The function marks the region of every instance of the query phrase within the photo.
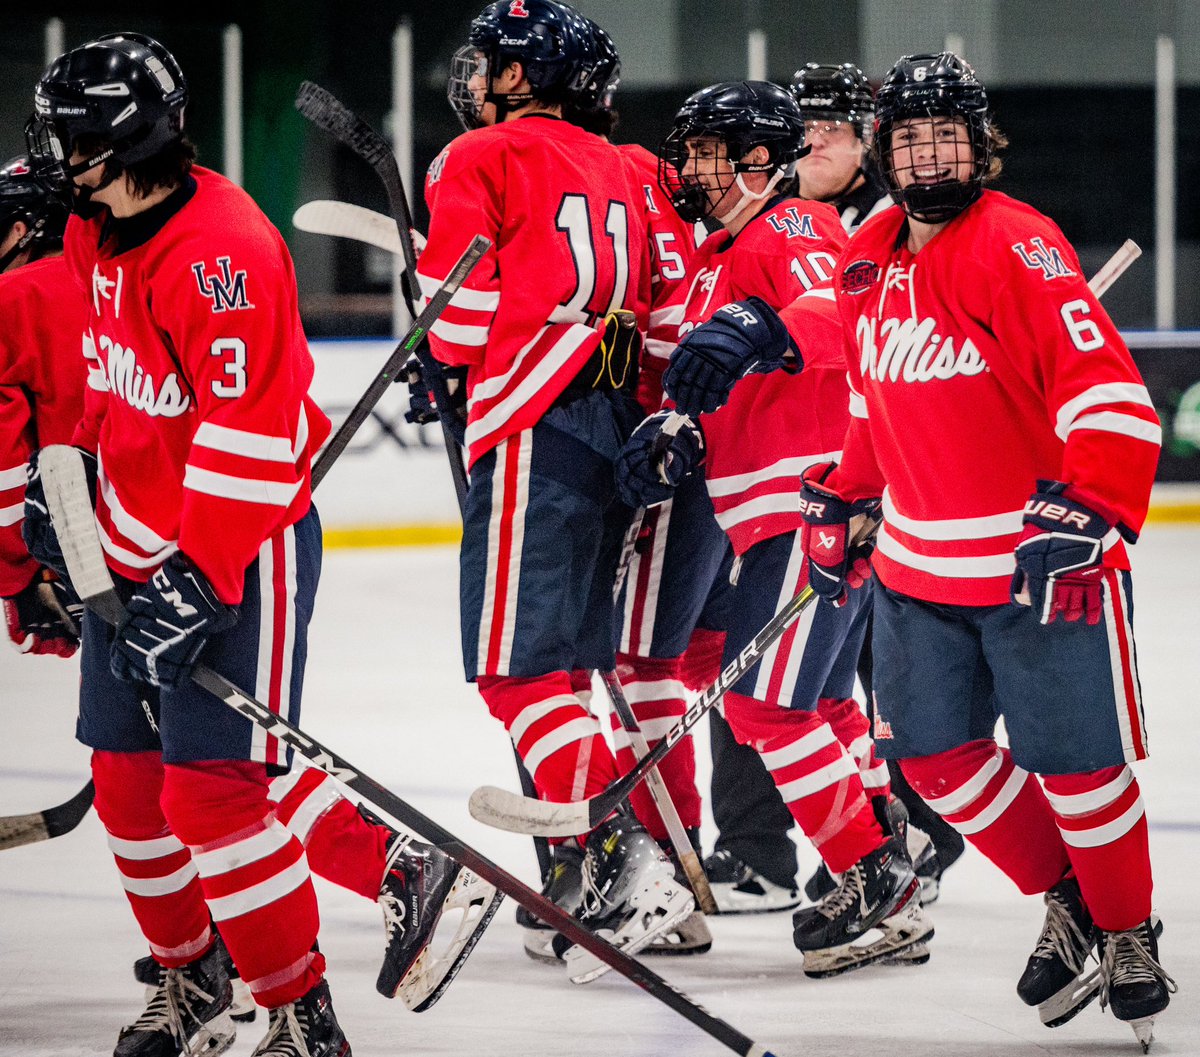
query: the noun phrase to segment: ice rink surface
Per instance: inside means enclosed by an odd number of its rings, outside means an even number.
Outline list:
[[[1041,927],[1041,901],[1023,897],[970,848],[930,909],[938,930],[931,961],[923,967],[879,967],[824,982],[803,978],[787,914],[713,919],[714,949],[704,956],[654,960],[656,971],[780,1057],[1014,1057],[1037,1054],[1089,1057],[1140,1054],[1131,1030],[1093,1005],[1068,1025],[1050,1032],[1017,998],[1013,987]],[[490,831],[468,817],[466,795],[480,782],[516,786],[508,738],[460,676],[453,549],[327,553],[313,632],[303,726],[356,765],[532,884],[537,871],[529,839]],[[706,1057],[731,1052],[615,973],[582,988],[523,954],[511,904],[505,905],[453,987],[433,1010],[416,1016],[373,991],[383,936],[377,907],[318,881],[323,921],[321,938],[338,1015],[358,1056],[553,1057]],[[140,1013],[143,997],[130,972],[134,959],[145,953],[94,813],[77,830],[54,840],[0,853],[0,1055],[67,1057],[110,1053],[120,1026]],[[1138,769],[1150,818],[1158,910],[1165,922],[1162,959],[1181,987],[1157,1028],[1154,1055],[1200,1055],[1200,795],[1196,778],[1200,693],[1200,529],[1150,527],[1135,551],[1135,622],[1152,757]],[[74,662],[21,657],[5,649],[0,656],[0,814],[13,814],[59,804],[87,779],[87,752],[72,739],[77,675]],[[266,1029],[261,1012],[257,1023],[243,1026],[231,1055],[247,1057]],[[705,787],[708,767],[703,723],[697,751]],[[816,855],[803,846],[801,874],[807,877]]]

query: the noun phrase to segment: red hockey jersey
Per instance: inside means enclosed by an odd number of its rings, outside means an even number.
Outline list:
[[[246,193],[215,172],[195,168],[195,195],[145,243],[116,254],[113,238],[101,243],[102,219],[84,222],[72,216],[66,235],[66,254],[91,303],[83,347],[90,367],[85,412],[74,442],[98,454],[100,472],[96,517],[109,566],[129,578],[143,583],[169,554],[179,548],[194,561],[226,604],[241,601],[244,573],[267,538],[301,518],[310,508],[310,462],[329,432],[329,421],[308,395],[314,366],[300,322],[294,271],[284,240]]]
[[[418,275],[424,295],[430,297],[477,233],[494,243],[430,333],[431,350],[441,362],[469,367],[467,443],[470,464],[504,439],[536,424],[578,373],[600,341],[599,321],[614,308],[634,311],[644,333],[648,324],[650,275],[641,178],[615,147],[567,122],[544,115],[534,115],[466,133],[453,141],[433,162],[426,179],[426,196],[431,216],[428,242],[422,253]]]
[[[86,303],[61,257],[33,262],[0,276],[0,542],[0,596],[13,596],[28,584],[38,567],[25,548],[21,536],[27,460],[32,450],[49,444],[68,444],[82,415],[87,371],[79,349],[86,318]]]
[[[800,524],[799,475],[811,463],[837,457],[847,424],[844,362],[828,283],[846,237],[835,208],[822,203],[784,198],[757,216],[732,241],[724,230],[709,237],[696,252],[688,280],[683,333],[704,321],[726,303],[755,295],[779,311],[795,302],[785,317],[807,363],[799,376],[781,372],[749,375],[737,383],[726,406],[701,418],[707,446],[705,475],[717,518],[738,555],[764,539],[795,530]]]
[[[988,191],[914,255],[897,243],[905,217],[899,207],[888,210],[856,232],[839,264],[835,282],[850,363],[852,421],[841,465],[829,482],[852,497],[883,496],[884,520],[873,563],[885,585],[916,598],[948,604],[987,605],[1007,603],[1023,509],[1039,478],[1068,482],[1135,532],[1145,519],[1162,433],[1143,380],[1111,320],[1088,288],[1075,253],[1057,226],[1034,209],[997,192]],[[1105,541],[1107,566],[1129,568],[1124,546],[1115,529]]]

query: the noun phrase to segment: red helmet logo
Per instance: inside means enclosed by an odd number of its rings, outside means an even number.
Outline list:
[[[530,13],[524,8],[524,0],[511,0],[508,13],[509,17],[530,18]]]

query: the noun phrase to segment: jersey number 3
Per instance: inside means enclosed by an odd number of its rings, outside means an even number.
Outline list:
[[[574,264],[577,285],[564,307],[590,322],[624,306],[630,277],[628,211],[625,202],[610,200],[605,214],[604,239],[608,244],[612,255],[611,270],[598,260],[597,241],[593,236],[588,195],[569,193],[564,194],[555,217],[556,228],[565,234]],[[606,288],[611,280],[611,296],[604,302],[600,279]]]

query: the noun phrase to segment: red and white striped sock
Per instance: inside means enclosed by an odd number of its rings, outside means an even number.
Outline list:
[[[845,746],[857,763],[864,789],[868,797],[890,795],[890,780],[887,764],[875,755],[869,721],[859,705],[854,699],[823,698],[818,700],[818,713],[831,727],[841,743]]]
[[[675,727],[686,711],[685,687],[681,679],[682,658],[661,659],[636,657],[628,654],[618,654],[616,671],[639,726],[651,749]],[[659,764],[658,769],[686,829],[701,825],[701,803],[696,784],[696,760],[693,737],[689,734],[680,740]],[[668,841],[668,833],[644,781],[636,787],[630,797],[630,802],[637,816],[656,840]],[[611,716],[618,768],[623,772],[631,770],[636,762],[629,735],[625,732],[615,713]]]
[[[545,799],[558,802],[572,802],[592,796],[610,784],[617,776],[615,760],[603,736],[599,722],[585,707],[573,691],[569,673],[562,671],[538,677],[478,676],[477,685],[492,714],[503,722],[539,792]]]
[[[781,708],[731,691],[724,698],[725,717],[738,742],[751,745],[761,755],[786,805],[832,872],[840,873],[885,843],[885,837],[865,795],[857,765],[828,723],[815,713]]]
[[[901,766],[912,787],[933,808],[1029,895],[1045,892],[1063,877],[1070,864],[1050,806],[1036,778],[1015,765],[1008,750],[1000,748],[992,739],[981,739],[939,754],[902,760]]]
[[[160,752],[118,753],[96,750],[92,757],[96,810],[108,834],[108,844],[115,857],[119,876],[134,914],[155,958],[166,967],[179,967],[202,956],[213,942],[209,911],[204,900],[196,868],[187,847],[172,832],[159,804],[164,775]]]
[[[1072,775],[1048,775],[1043,777],[1046,793],[1083,896],[1097,926],[1106,931],[1127,931],[1150,916],[1153,884],[1149,853],[1147,822],[1139,787],[1131,768],[1126,765]]]
[[[302,845],[275,817],[267,797],[265,766],[245,761],[210,761],[166,766],[162,804],[174,832],[189,846],[209,908],[242,978],[259,1004],[271,1008],[298,999],[320,981],[324,971],[324,957],[314,949],[318,928],[318,907]]]

